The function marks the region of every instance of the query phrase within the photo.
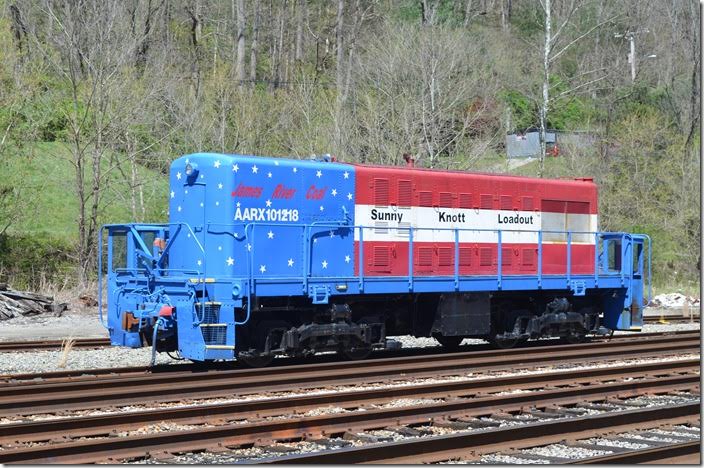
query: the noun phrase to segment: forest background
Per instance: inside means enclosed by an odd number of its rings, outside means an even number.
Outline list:
[[[401,165],[406,152],[422,167],[507,172],[548,177],[593,177],[600,188],[600,230],[648,233],[654,240],[654,279],[659,290],[698,291],[700,251],[700,3],[691,0],[35,0],[0,2],[0,279],[21,287],[44,289],[88,284],[95,278],[97,231],[103,222],[167,221],[167,167],[180,154],[209,151],[309,158],[313,154],[333,153],[340,161]],[[576,144],[563,143],[559,157],[546,157],[514,169],[506,163],[505,135],[532,128],[555,130],[581,136]]]

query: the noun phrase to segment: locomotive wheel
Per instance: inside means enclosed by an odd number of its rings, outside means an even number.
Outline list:
[[[248,367],[254,368],[258,368],[265,367],[271,364],[274,358],[273,355],[258,355],[238,355],[237,359]]]
[[[342,348],[340,351],[343,356],[348,360],[362,360],[367,358],[371,354],[372,350],[371,348],[366,348],[355,348],[354,349],[348,348]]]
[[[500,349],[510,349],[522,344],[526,342],[527,340],[516,337],[517,338],[499,338],[496,336],[494,336],[491,341],[493,345]]]
[[[577,344],[586,341],[586,335],[584,334],[570,334],[566,336],[561,339],[563,340],[570,344]]]
[[[459,348],[464,338],[465,337],[459,336],[449,336],[437,335],[433,337],[441,344],[443,348],[450,350],[455,350]]]

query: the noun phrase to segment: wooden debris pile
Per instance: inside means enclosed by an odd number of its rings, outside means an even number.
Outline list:
[[[48,313],[52,313],[56,316],[60,316],[69,306],[65,303],[55,303],[53,298],[29,292],[16,291],[10,288],[7,284],[0,283],[0,321],[10,319],[17,316],[28,316]]]

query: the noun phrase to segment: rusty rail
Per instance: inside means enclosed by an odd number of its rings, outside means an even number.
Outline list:
[[[699,336],[679,335],[642,341],[627,340],[601,343],[601,347],[584,347],[579,345],[553,346],[505,354],[500,351],[448,354],[421,357],[391,358],[337,364],[319,364],[268,369],[156,374],[54,383],[39,383],[0,386],[0,416],[81,409],[158,401],[163,402],[194,398],[241,395],[255,392],[284,391],[333,385],[379,382],[414,377],[452,375],[465,371],[514,369],[518,367],[534,367],[538,364],[581,363],[612,358],[623,359],[629,356],[641,357],[699,351]]]
[[[487,415],[497,411],[518,411],[527,406],[544,407],[557,404],[566,405],[587,401],[602,401],[613,396],[633,396],[651,391],[664,392],[698,385],[698,378],[674,377],[648,381],[598,384],[579,389],[570,388],[543,391],[540,395],[516,394],[446,402],[434,405],[378,409],[320,416],[211,427],[199,429],[76,441],[0,451],[0,463],[83,463],[140,457],[150,453],[185,452],[242,445],[259,442],[337,435],[350,431],[381,428],[393,425],[424,423],[449,416],[472,416]],[[277,458],[271,461],[301,464],[316,463],[415,463],[439,461],[465,455],[468,446],[474,451],[499,451],[511,447],[542,445],[560,441],[566,437],[585,438],[604,431],[626,430],[652,423],[680,424],[698,417],[700,409],[699,402],[673,406],[621,411],[585,417],[576,417],[544,423],[435,437],[409,439],[404,441]]]

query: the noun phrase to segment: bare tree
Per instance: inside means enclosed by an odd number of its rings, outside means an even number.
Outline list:
[[[237,24],[235,41],[236,45],[236,76],[240,83],[244,82],[246,73],[245,70],[245,32],[246,22],[244,0],[232,0],[233,10],[236,10]]]
[[[254,18],[252,24],[252,36],[250,62],[250,81],[255,82],[257,77],[257,58],[259,34],[260,8],[260,0],[254,0]]]
[[[562,11],[561,18],[555,18],[555,13],[551,0],[540,0],[543,16],[543,40],[541,45],[542,67],[542,93],[539,105],[539,118],[541,151],[539,161],[539,173],[542,178],[544,171],[544,162],[546,154],[546,137],[548,114],[556,99],[561,98],[578,91],[588,91],[588,87],[605,78],[600,68],[583,72],[580,77],[587,78],[572,85],[568,90],[560,92],[557,96],[550,96],[551,84],[550,77],[557,60],[566,53],[580,41],[588,36],[607,23],[615,19],[616,15],[582,30],[578,29],[573,21],[577,11],[586,4],[586,0],[570,0],[570,3],[560,4]],[[557,26],[553,32],[553,21]]]

